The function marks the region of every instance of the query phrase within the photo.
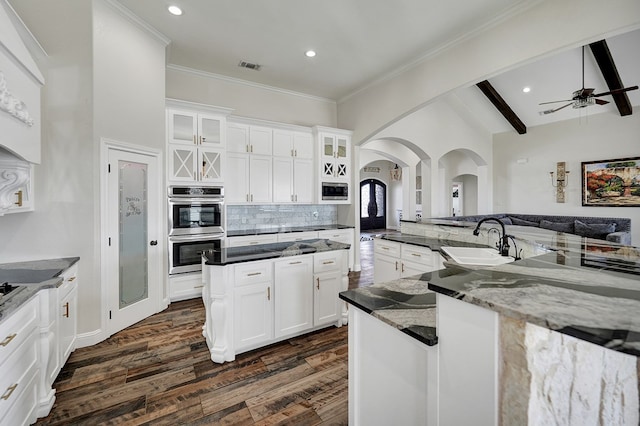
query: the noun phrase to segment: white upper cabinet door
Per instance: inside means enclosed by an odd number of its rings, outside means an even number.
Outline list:
[[[250,192],[249,203],[268,203],[272,202],[272,160],[271,156],[255,155],[250,155],[249,163],[250,175]]]
[[[217,183],[223,183],[223,177],[224,151],[219,149],[208,149],[203,147],[198,149],[198,153],[199,179],[202,182]]]
[[[293,165],[294,161],[292,157],[277,157],[273,156],[273,203],[290,203],[295,202],[294,195],[294,174]]]
[[[296,158],[293,163],[293,174],[294,178],[293,180],[294,184],[293,193],[294,202],[301,203],[311,203],[314,201],[313,186],[314,188],[313,181],[314,170],[313,168],[312,159],[304,159]]]
[[[174,144],[193,145],[197,145],[197,134],[198,130],[197,125],[197,114],[192,112],[173,110],[168,110],[168,142]]]
[[[250,126],[249,133],[249,145],[250,147],[249,152],[253,154],[266,155],[272,155],[272,129],[264,127]]]
[[[313,138],[311,134],[295,132],[293,136],[293,142],[294,156],[297,158],[310,159],[314,159],[314,153]]]
[[[193,182],[197,180],[197,173],[196,168],[198,153],[198,149],[194,146],[190,147],[186,146],[169,146],[169,180],[176,182]]]
[[[250,195],[249,182],[249,156],[245,154],[231,153],[227,153],[227,166],[228,164],[227,177],[225,180],[225,203],[244,203],[249,202]]]
[[[212,115],[198,114],[198,136],[200,145],[210,147],[224,148],[225,137],[224,133],[226,125],[224,118]]]
[[[273,156],[286,157],[294,157],[294,132],[286,130],[274,129],[273,132]]]
[[[235,123],[228,123],[227,128],[227,152],[245,153],[249,153],[249,126],[241,124]]]

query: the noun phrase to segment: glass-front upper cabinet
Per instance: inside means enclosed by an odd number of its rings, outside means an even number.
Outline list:
[[[168,126],[168,142],[172,144],[205,145],[211,147],[216,147],[224,148],[224,139],[225,117],[179,110],[168,110],[167,120]]]
[[[349,136],[339,134],[325,133],[320,133],[321,149],[321,166],[320,164],[321,177],[325,180],[331,180],[348,181],[350,178],[349,170],[350,166],[350,140]]]

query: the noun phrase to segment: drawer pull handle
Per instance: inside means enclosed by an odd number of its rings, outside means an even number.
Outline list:
[[[247,276],[254,276],[261,275],[261,272],[256,272],[252,273],[248,273]]]
[[[203,285],[198,285],[200,286],[196,286],[192,287],[195,289],[202,288],[205,286]]]
[[[71,282],[75,280],[76,278],[76,276],[73,276],[69,278],[68,281]]]
[[[267,298],[270,302],[270,287],[267,287]]]
[[[401,266],[401,272],[404,273],[404,263],[402,263]]]
[[[384,250],[389,250],[389,248],[387,247],[382,246],[381,248]]]
[[[63,317],[69,318],[69,301],[62,306],[65,308],[65,314],[64,312]]]
[[[335,262],[332,260],[328,260],[330,261],[323,261],[323,264],[326,265],[332,264]]]
[[[23,192],[24,191],[20,190],[14,194],[17,196],[17,200],[14,204],[18,206],[18,207],[22,207],[23,203]]]
[[[320,290],[320,280],[321,279],[317,278],[317,289]]]
[[[395,269],[397,272],[398,268],[398,261],[396,261],[395,264]]]
[[[17,335],[17,333],[15,333],[8,336],[1,342],[0,341],[0,346],[6,347]]]
[[[256,245],[260,243],[257,241],[253,241],[248,244],[252,245]]]
[[[0,399],[4,400],[8,400],[17,387],[18,385],[17,383],[7,388],[7,389]]]
[[[421,255],[416,253],[412,253],[412,256],[421,257]]]
[[[303,261],[295,261],[293,262],[289,262],[290,265],[299,264],[303,263],[301,262]]]

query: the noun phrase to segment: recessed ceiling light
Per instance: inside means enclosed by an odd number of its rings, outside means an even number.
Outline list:
[[[309,57],[310,58],[311,58],[316,56],[316,52],[313,50],[309,50],[305,52],[305,56]]]
[[[525,93],[529,93],[531,90],[531,88],[527,86],[525,87],[521,90]]]
[[[172,14],[178,16],[182,15],[182,11],[180,7],[173,5],[172,5],[168,7],[168,11]]]

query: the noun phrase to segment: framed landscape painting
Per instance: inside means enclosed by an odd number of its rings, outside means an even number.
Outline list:
[[[619,207],[640,206],[640,156],[631,158],[582,162],[582,206],[604,206]]]

